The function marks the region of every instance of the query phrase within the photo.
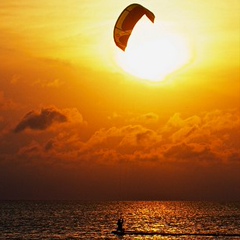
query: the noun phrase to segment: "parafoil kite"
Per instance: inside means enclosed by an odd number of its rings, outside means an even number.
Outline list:
[[[124,51],[127,46],[128,40],[131,34],[134,27],[139,20],[143,15],[146,15],[153,23],[155,18],[155,17],[153,13],[144,7],[139,4],[131,4],[123,10],[118,19],[115,25],[114,30],[113,37],[114,35],[114,40],[117,46]]]

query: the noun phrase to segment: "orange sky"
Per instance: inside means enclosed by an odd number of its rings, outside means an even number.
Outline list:
[[[190,60],[183,67],[172,73],[163,81],[154,83],[133,76],[123,71],[115,57],[119,51],[114,44],[112,34],[115,21],[123,9],[132,2],[107,0],[90,1],[24,0],[20,1],[2,0],[0,4],[0,176],[0,199],[92,199],[193,200],[240,200],[240,65],[239,61],[240,51],[240,4],[238,0],[185,1],[137,1],[149,9],[156,15],[155,23],[164,28],[165,33],[177,35],[185,39],[190,53]]]

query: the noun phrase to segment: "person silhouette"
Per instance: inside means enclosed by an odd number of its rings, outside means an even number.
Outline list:
[[[124,232],[123,225],[124,221],[123,218],[119,218],[117,224],[118,228],[117,226],[117,231],[120,232]]]

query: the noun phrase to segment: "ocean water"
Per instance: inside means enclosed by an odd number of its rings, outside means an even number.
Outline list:
[[[195,239],[240,239],[240,202],[223,203],[217,202],[113,202],[92,202],[70,201],[0,201],[0,239],[67,239],[165,239]],[[124,226],[125,230],[137,232],[132,235],[117,236],[111,233],[116,227],[116,222],[121,214],[124,218],[125,222]],[[151,233],[157,233],[154,235],[144,235],[136,234],[138,232]]]

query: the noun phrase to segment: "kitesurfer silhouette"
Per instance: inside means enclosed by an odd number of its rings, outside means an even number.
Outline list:
[[[124,221],[123,218],[119,218],[117,224],[117,231],[120,232],[124,232],[123,225]]]

